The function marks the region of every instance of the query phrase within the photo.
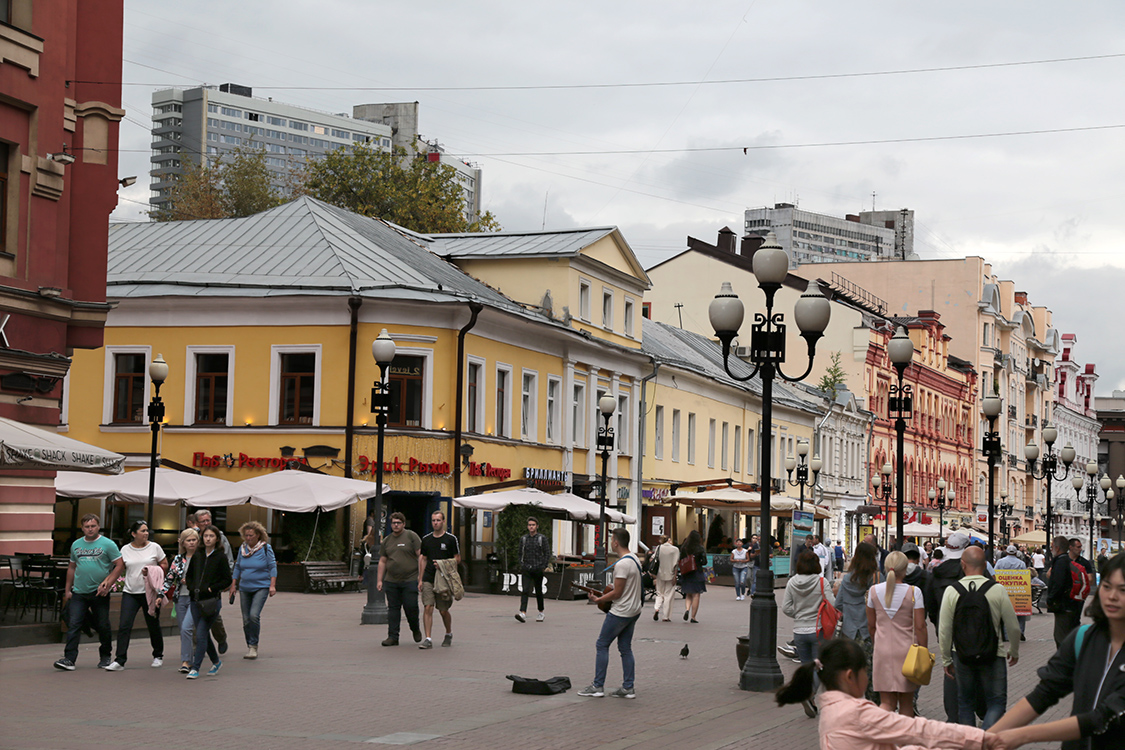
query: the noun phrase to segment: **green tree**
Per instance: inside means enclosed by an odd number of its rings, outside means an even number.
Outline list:
[[[367,143],[357,143],[352,150],[337,149],[307,163],[300,181],[300,191],[325,202],[367,216],[384,219],[414,231],[428,233],[498,231],[501,227],[493,215],[487,211],[471,224],[464,216],[464,197],[458,182],[456,169],[418,157],[411,158],[405,149],[397,146],[390,151],[378,149]]]
[[[551,518],[545,515],[541,507],[533,505],[511,505],[494,516],[495,521],[494,552],[500,557],[500,563],[508,572],[518,572],[520,568],[520,556],[519,545],[521,537],[527,532],[527,517],[536,516],[539,520],[539,533],[545,535],[550,542]]]
[[[177,179],[171,189],[168,204],[150,213],[156,221],[174,221],[242,217],[256,214],[281,204],[284,200],[279,191],[272,185],[263,146],[241,146],[229,155],[203,159],[199,165],[185,160],[183,174]]]
[[[818,383],[818,389],[828,392],[833,400],[837,397],[840,386],[845,383],[846,374],[841,365],[841,353],[838,351],[832,353],[830,358],[831,363]]]

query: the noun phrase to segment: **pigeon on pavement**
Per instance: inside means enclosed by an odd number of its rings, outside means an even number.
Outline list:
[[[683,659],[687,659],[689,654],[689,648],[687,643],[680,652],[680,657]]]

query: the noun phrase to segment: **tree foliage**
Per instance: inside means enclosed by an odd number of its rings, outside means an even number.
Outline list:
[[[550,542],[551,519],[545,515],[541,507],[533,505],[511,505],[494,515],[495,533],[494,551],[499,557],[501,566],[508,571],[517,573],[520,569],[520,553],[519,548],[520,540],[527,531],[527,517],[536,516],[539,521],[539,533],[545,535]]]
[[[497,231],[502,228],[490,212],[483,213],[476,222],[469,223],[464,214],[465,199],[458,182],[456,170],[449,166],[416,157],[411,158],[405,149],[397,146],[388,152],[366,143],[357,143],[351,150],[337,149],[307,163],[297,190],[320,200],[363,215],[383,219],[417,232],[430,233]]]
[[[837,351],[832,353],[830,358],[831,363],[818,383],[818,388],[829,393],[831,398],[835,401],[841,386],[846,381],[846,374],[841,365],[841,353]]]
[[[211,158],[205,156],[200,164],[184,160],[184,173],[177,178],[171,189],[168,203],[150,213],[156,221],[177,221],[201,219],[234,218],[252,215],[281,204],[285,199],[271,182],[264,147],[241,146],[230,154]]]

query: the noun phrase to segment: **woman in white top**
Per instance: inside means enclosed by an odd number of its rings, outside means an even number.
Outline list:
[[[157,668],[162,666],[164,646],[159,621],[159,608],[153,616],[148,611],[143,570],[147,565],[157,565],[167,573],[168,562],[162,548],[149,540],[149,527],[145,521],[137,521],[128,528],[133,541],[122,546],[121,551],[124,562],[124,588],[121,601],[120,618],[115,659],[105,668],[109,671],[124,670],[133,626],[138,610],[143,612],[153,651],[152,667]]]
[[[1046,559],[1043,548],[1039,547],[1032,555],[1031,558],[1032,566],[1036,571],[1038,577],[1043,579],[1046,565]]]
[[[745,549],[740,538],[735,540],[735,546],[731,553],[732,567],[735,585],[736,600],[744,600],[747,586],[747,579],[750,571],[749,554],[749,550]]]
[[[923,594],[919,588],[902,583],[909,562],[902,552],[892,551],[885,560],[886,581],[872,586],[867,595],[867,610],[868,628],[874,644],[872,681],[874,690],[880,693],[880,704],[883,709],[910,717],[914,716],[913,707],[913,694],[916,686],[902,674],[902,667],[912,643],[927,647],[928,639]]]

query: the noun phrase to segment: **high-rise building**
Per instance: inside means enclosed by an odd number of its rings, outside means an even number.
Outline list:
[[[169,193],[176,176],[183,173],[183,159],[198,164],[202,154],[214,156],[232,152],[242,145],[262,145],[266,151],[266,162],[276,186],[287,193],[291,174],[308,160],[340,147],[350,148],[355,142],[367,142],[381,149],[391,149],[392,129],[385,124],[355,120],[345,113],[332,114],[252,96],[252,88],[231,84],[186,89],[167,89],[153,92],[153,116],[151,169],[152,207],[158,209],[169,200]]]
[[[912,210],[862,212],[841,218],[802,210],[789,203],[778,203],[772,208],[767,207],[745,210],[745,230],[748,235],[764,236],[773,230],[779,243],[794,264],[866,260],[909,259],[913,254],[913,236],[914,214]]]

